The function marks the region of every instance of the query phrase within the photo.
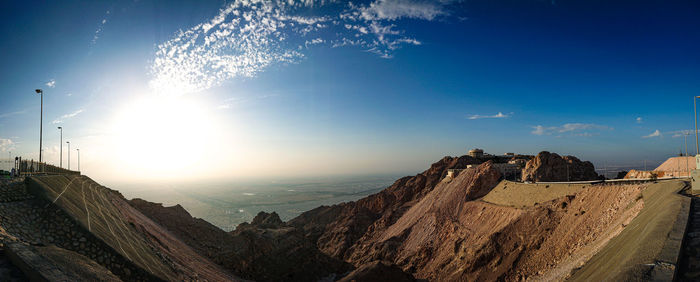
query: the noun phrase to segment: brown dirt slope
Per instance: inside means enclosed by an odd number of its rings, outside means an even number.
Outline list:
[[[401,178],[389,187],[376,194],[371,195],[357,201],[330,206],[324,206],[308,211],[289,221],[289,224],[298,228],[325,253],[337,258],[345,258],[347,250],[353,245],[365,234],[372,225],[387,226],[394,223],[410,206],[430,192],[444,177],[447,173],[447,169],[455,168],[462,169],[471,164],[481,164],[480,160],[467,156],[459,157],[445,157],[432,165],[429,169],[415,176]]]
[[[663,261],[664,244],[667,240],[676,220],[681,206],[689,204],[687,199],[677,193],[684,187],[684,182],[677,180],[655,182],[643,191],[644,207],[637,217],[616,237],[611,240],[601,251],[597,253],[580,269],[573,274],[569,280],[576,281],[631,281],[650,280],[648,275],[652,273],[653,269],[659,266],[658,261]]]
[[[480,200],[498,205],[508,206],[521,208],[533,206],[538,203],[542,203],[556,199],[568,195],[572,195],[592,185],[588,184],[528,184],[503,180],[484,197]]]
[[[576,266],[582,263],[579,259],[589,257],[607,239],[613,236],[620,226],[635,216],[643,204],[639,201],[642,188],[638,186],[605,187],[601,186],[588,187],[572,194],[524,209],[494,205],[473,199],[485,194],[498,183],[497,172],[487,163],[475,169],[463,172],[452,181],[444,181],[407,211],[391,226],[373,225],[363,237],[349,250],[350,254],[347,259],[357,266],[375,260],[385,260],[394,263],[417,278],[440,281],[509,280],[541,277],[556,270],[560,279]]]
[[[104,243],[124,258],[157,277],[167,280],[190,280],[194,279],[217,280],[235,280],[236,278],[211,261],[200,255],[165,229],[129,205],[122,195],[115,191],[102,186],[85,176],[64,176],[40,176],[28,178],[29,187],[33,194],[59,208],[79,223],[79,228],[92,235],[88,239],[95,238]],[[119,265],[107,264],[112,272],[120,273]],[[93,259],[100,258],[95,254]],[[127,277],[128,273],[119,276]]]
[[[687,171],[696,169],[695,157],[689,156],[680,156],[678,157],[672,157],[668,159],[663,163],[656,168],[655,171],[676,172],[682,172],[687,176]]]

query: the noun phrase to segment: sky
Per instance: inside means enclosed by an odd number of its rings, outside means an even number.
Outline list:
[[[63,126],[63,166],[67,166],[67,141],[71,142],[71,168],[77,168],[77,149],[81,149],[81,172],[100,181],[221,180],[340,175],[416,174],[446,155],[459,156],[476,147],[497,155],[509,152],[532,154],[545,150],[593,161],[597,168],[657,163],[685,149],[683,132],[688,131],[688,151],[694,155],[693,95],[700,95],[700,4],[696,1],[462,1],[382,0],[360,1],[4,1],[0,10],[0,149],[2,161],[12,155],[38,160],[40,99],[33,89],[43,89],[43,157],[48,163],[59,164],[60,140],[59,126]]]

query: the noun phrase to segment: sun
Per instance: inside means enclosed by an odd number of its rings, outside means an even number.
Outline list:
[[[150,95],[146,95],[131,101],[122,106],[117,112],[112,129],[116,159],[125,172],[142,174],[135,177],[158,179],[181,177],[189,173],[200,173],[206,170],[207,158],[215,147],[214,142],[217,138],[217,123],[214,117],[210,114],[212,106],[195,97]]]

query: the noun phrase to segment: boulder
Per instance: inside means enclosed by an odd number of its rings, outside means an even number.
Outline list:
[[[592,163],[588,161],[582,161],[573,156],[561,156],[555,153],[544,151],[539,153],[536,157],[527,162],[522,172],[522,181],[542,182],[577,181],[584,181],[595,180],[599,178]]]

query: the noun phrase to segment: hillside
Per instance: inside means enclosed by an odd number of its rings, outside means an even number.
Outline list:
[[[0,238],[11,254],[19,254],[21,261],[33,261],[30,271],[43,275],[56,274],[59,280],[189,280],[232,281],[246,279],[258,281],[374,280],[411,281],[418,278],[433,281],[473,281],[594,279],[651,279],[658,255],[669,253],[666,242],[671,227],[677,225],[674,215],[681,213],[682,197],[674,194],[685,185],[680,181],[654,184],[573,184],[551,183],[528,184],[501,180],[500,171],[490,162],[464,156],[443,158],[422,173],[400,179],[386,189],[357,201],[318,207],[284,223],[276,213],[261,212],[249,223],[242,223],[234,231],[226,232],[201,219],[194,218],[180,205],[169,207],[139,199],[126,200],[118,192],[101,186],[85,176],[43,176],[27,178],[25,182],[4,183],[0,193]],[[560,177],[561,170],[543,167],[553,162],[534,160],[528,169],[548,177]],[[650,246],[641,251],[626,243],[637,240]],[[451,177],[445,177],[451,168],[464,169]],[[610,257],[619,257],[620,266],[610,265]],[[610,269],[604,274],[595,269]],[[618,255],[617,248],[626,252]],[[651,266],[636,267],[640,263]]]
[[[488,162],[478,167],[459,174],[455,179],[438,182],[430,192],[415,201],[407,202],[400,216],[390,210],[372,224],[363,235],[355,241],[344,243],[350,245],[343,258],[359,266],[378,260],[391,262],[417,278],[440,281],[457,280],[516,280],[526,278],[543,277],[556,269],[562,279],[575,267],[583,263],[582,258],[590,257],[598,248],[619,231],[621,225],[631,220],[642,208],[641,193],[643,186],[596,187],[591,186],[529,206],[518,208],[487,203],[476,199],[492,193],[498,182],[498,173]],[[333,228],[338,223],[330,222],[326,232],[318,238],[337,235]],[[319,238],[318,245],[322,246],[328,243]]]
[[[119,193],[101,186],[85,176],[69,175],[60,176],[38,176],[26,178],[26,183],[16,183],[15,186],[24,193],[23,197],[6,198],[0,207],[2,218],[2,227],[7,234],[3,240],[7,242],[19,242],[17,246],[32,257],[44,257],[43,262],[60,266],[60,262],[71,262],[80,254],[95,265],[105,268],[105,271],[94,271],[78,280],[86,280],[90,277],[104,280],[108,277],[95,274],[101,272],[115,275],[123,280],[236,280],[236,278],[214,263],[200,255],[165,229],[131,207]],[[67,268],[54,266],[61,269]]]
[[[534,184],[515,183],[501,180],[498,170],[489,162],[464,170],[454,178],[445,178],[447,169],[464,167],[479,161],[466,156],[457,158],[447,157],[435,163],[427,170],[415,176],[401,178],[385,190],[357,201],[313,209],[288,222],[282,222],[276,214],[260,213],[250,224],[244,223],[231,233],[231,247],[244,240],[248,246],[228,255],[257,268],[226,266],[239,276],[262,281],[290,280],[307,281],[301,277],[341,277],[345,280],[386,274],[401,280],[417,278],[432,281],[479,280],[564,279],[581,267],[636,218],[645,205],[643,194],[648,185]],[[200,223],[179,207],[166,207],[133,199],[132,204],[146,214],[181,233],[199,234],[213,227]],[[164,216],[178,210],[179,216]],[[164,221],[170,218],[181,218],[170,223]],[[539,167],[534,171],[553,171]],[[323,261],[340,262],[323,265]],[[284,276],[285,270],[294,276]],[[202,237],[198,235],[180,235]]]

